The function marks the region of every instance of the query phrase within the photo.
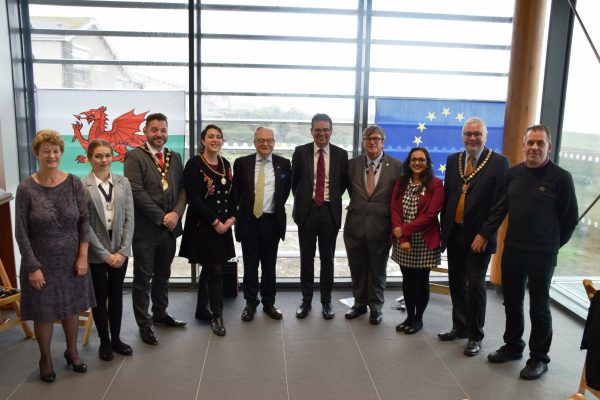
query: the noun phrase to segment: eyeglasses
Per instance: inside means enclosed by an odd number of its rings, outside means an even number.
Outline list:
[[[312,132],[316,134],[320,134],[322,133],[327,134],[331,132],[331,129],[329,128],[315,128],[317,129],[312,129]]]
[[[272,145],[276,142],[275,141],[274,139],[255,139],[255,142],[258,144],[267,144]]]
[[[384,140],[380,137],[366,137],[368,138],[363,138],[363,141],[368,142],[372,142],[377,143]]]
[[[410,161],[410,163],[416,164],[419,163],[425,163],[428,161],[424,158],[411,158]]]
[[[463,132],[463,136],[465,137],[469,137],[478,138],[484,135],[483,134],[482,132],[470,132],[466,131],[468,132]]]

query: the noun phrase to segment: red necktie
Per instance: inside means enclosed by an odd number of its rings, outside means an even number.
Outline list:
[[[161,168],[161,169],[165,167],[164,166],[163,153],[161,152],[157,152],[155,155],[157,159],[158,163]]]
[[[316,179],[315,190],[314,202],[317,206],[321,206],[324,201],[325,177],[325,169],[324,150],[319,148],[319,157],[317,163]]]

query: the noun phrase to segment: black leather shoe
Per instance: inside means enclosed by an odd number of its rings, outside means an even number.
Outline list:
[[[354,319],[366,313],[367,311],[367,307],[354,306],[348,310],[345,314],[345,318],[348,319]]]
[[[172,316],[168,314],[165,314],[161,317],[153,317],[153,322],[156,324],[162,324],[168,327],[182,327],[184,326],[188,323],[184,321],[177,320]]]
[[[510,349],[505,345],[497,350],[491,353],[487,356],[489,363],[502,363],[514,360],[518,360],[522,358],[522,352],[516,352]]]
[[[46,383],[51,383],[55,381],[56,377],[56,375],[52,367],[51,371],[47,373],[43,373],[42,370],[42,364],[40,360],[39,364],[40,376],[40,380]]]
[[[224,336],[226,335],[226,331],[222,317],[223,316],[213,316],[211,323],[212,332],[216,335],[219,336]]]
[[[408,319],[406,319],[406,320],[398,324],[395,329],[396,329],[397,332],[404,332],[406,328],[408,328],[412,322]]]
[[[324,319],[329,320],[334,318],[335,314],[334,310],[333,312],[333,307],[331,302],[326,302],[322,304],[322,314]]]
[[[246,305],[241,315],[241,319],[248,322],[253,320],[254,319],[255,311],[256,311],[255,307],[254,307],[250,305]]]
[[[277,320],[281,320],[282,318],[282,312],[278,308],[273,305],[269,305],[271,306],[263,306],[263,311],[271,318]]]
[[[70,357],[66,350],[65,349],[64,356],[64,357],[67,363],[67,366],[72,366],[72,368],[74,372],[83,373],[87,372],[87,365],[82,359],[78,364],[74,364],[73,360]]]
[[[422,321],[413,321],[409,326],[404,329],[404,333],[408,335],[416,334],[418,332],[423,328],[423,324]]]
[[[101,343],[101,344],[99,348],[99,358],[104,361],[110,361],[114,359],[113,354],[112,347],[110,343],[110,342]]]
[[[133,354],[133,350],[131,346],[122,342],[120,340],[116,341],[112,341],[112,347],[113,351],[117,353],[125,356],[129,356]]]
[[[206,306],[196,307],[195,317],[196,319],[206,321],[211,321],[213,315],[212,314],[211,310]]]
[[[306,317],[311,309],[312,307],[310,302],[306,300],[302,300],[302,301],[299,307],[297,308],[296,313],[296,317],[301,319]]]
[[[466,356],[474,356],[478,354],[480,352],[481,348],[481,341],[473,340],[474,339],[469,339],[467,344],[463,352]]]
[[[458,339],[462,339],[467,338],[466,332],[453,328],[450,330],[445,332],[439,333],[438,334],[438,338],[442,341],[452,341]]]
[[[547,363],[542,362],[542,361],[530,358],[526,363],[526,365],[520,372],[520,378],[527,380],[534,380],[539,379],[542,375],[548,371]]]
[[[369,319],[369,323],[373,325],[377,325],[381,323],[382,319],[382,312],[377,310],[371,310],[370,312]]]
[[[140,330],[140,336],[143,342],[150,345],[156,345],[158,344],[158,340],[155,335],[151,327],[147,326],[149,327],[140,327],[139,332]]]

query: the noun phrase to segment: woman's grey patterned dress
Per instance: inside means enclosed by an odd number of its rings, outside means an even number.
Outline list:
[[[75,262],[78,254],[80,242],[88,242],[89,230],[88,215],[82,182],[70,173],[64,182],[55,187],[46,187],[38,184],[30,176],[18,185],[16,197],[16,237],[21,256],[20,280],[22,293],[21,300],[21,319],[41,322],[66,319],[96,305],[89,270],[85,276],[77,276],[75,272]],[[29,273],[39,269],[43,272],[46,283],[42,290],[33,289],[29,283]]]

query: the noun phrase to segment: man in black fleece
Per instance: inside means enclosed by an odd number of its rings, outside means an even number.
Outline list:
[[[502,196],[492,211],[492,217],[487,222],[490,228],[497,228],[508,212],[508,225],[502,258],[502,279],[506,320],[504,339],[505,345],[487,356],[490,363],[498,363],[521,359],[525,344],[522,338],[524,327],[523,303],[526,285],[529,283],[531,331],[529,341],[530,357],[520,374],[521,378],[530,380],[537,379],[547,371],[550,360],[548,356],[552,338],[552,321],[549,303],[549,288],[556,264],[558,251],[570,238],[578,222],[578,209],[574,186],[571,174],[549,160],[548,153],[552,147],[549,129],[543,125],[535,125],[527,129],[523,144],[525,162],[511,167],[507,173]]]

